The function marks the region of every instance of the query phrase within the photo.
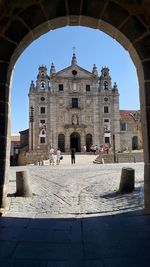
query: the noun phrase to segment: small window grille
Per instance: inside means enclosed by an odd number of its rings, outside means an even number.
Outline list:
[[[45,137],[40,137],[40,143],[43,144],[45,143]]]
[[[125,122],[121,122],[120,125],[120,130],[122,131],[126,131],[126,127],[127,129],[126,124]]]
[[[104,106],[104,113],[109,113],[109,107],[108,106]]]
[[[90,92],[90,85],[86,85],[86,92]]]
[[[59,85],[58,88],[59,86],[59,91],[63,91],[63,84],[59,84]]]
[[[72,108],[78,108],[78,98],[72,98]]]
[[[43,114],[45,114],[45,107],[41,107],[40,109],[40,113]]]

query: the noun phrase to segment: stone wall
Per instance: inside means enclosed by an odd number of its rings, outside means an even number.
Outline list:
[[[26,164],[38,164],[38,162],[42,162],[43,160],[47,160],[48,158],[48,152],[42,151],[37,152],[39,151],[33,151],[35,152],[27,152],[26,155]]]

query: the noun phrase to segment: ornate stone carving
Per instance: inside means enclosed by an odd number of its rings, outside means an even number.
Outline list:
[[[72,117],[72,125],[78,125],[79,124],[78,120],[78,116],[75,114],[73,114]]]
[[[64,105],[64,99],[60,98],[62,99],[59,99],[59,105],[62,106]]]
[[[89,106],[90,106],[91,102],[91,100],[89,99],[86,100],[86,105]]]

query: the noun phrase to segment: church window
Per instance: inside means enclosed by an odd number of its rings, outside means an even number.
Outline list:
[[[45,107],[41,107],[40,109],[40,113],[43,114],[45,114]]]
[[[59,91],[63,91],[63,84],[59,84],[59,85],[58,88],[59,86]]]
[[[40,137],[40,143],[43,144],[45,143],[45,137]]]
[[[45,89],[45,82],[43,81],[41,81],[40,86],[41,89]]]
[[[78,108],[78,98],[72,98],[72,108]]]
[[[105,118],[103,119],[104,127],[104,132],[109,132],[110,130],[110,119],[109,118]]]
[[[45,120],[40,120],[41,125],[42,124],[45,124]]]
[[[126,131],[127,130],[127,126],[125,122],[120,122],[120,130],[122,131]]]
[[[108,106],[104,106],[104,113],[109,113],[109,107]]]
[[[110,142],[110,138],[109,137],[105,137],[105,144],[109,144]]]
[[[106,102],[110,99],[108,97],[104,97],[104,101]]]
[[[104,90],[108,90],[108,82],[106,81],[104,81]]]
[[[44,101],[46,99],[43,97],[41,97],[41,101]]]
[[[74,78],[76,74],[77,76],[77,71],[75,70],[73,70],[72,73],[74,76]]]
[[[109,123],[109,119],[104,119],[104,123]]]
[[[86,92],[90,92],[90,85],[87,84],[86,87]]]

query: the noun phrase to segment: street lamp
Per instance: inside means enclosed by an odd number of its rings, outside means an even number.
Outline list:
[[[113,149],[114,159],[114,163],[116,163],[116,157],[115,144],[115,135],[113,133]]]
[[[34,115],[34,109],[32,105],[30,108],[30,118],[31,132],[31,149],[33,152],[33,129]]]

